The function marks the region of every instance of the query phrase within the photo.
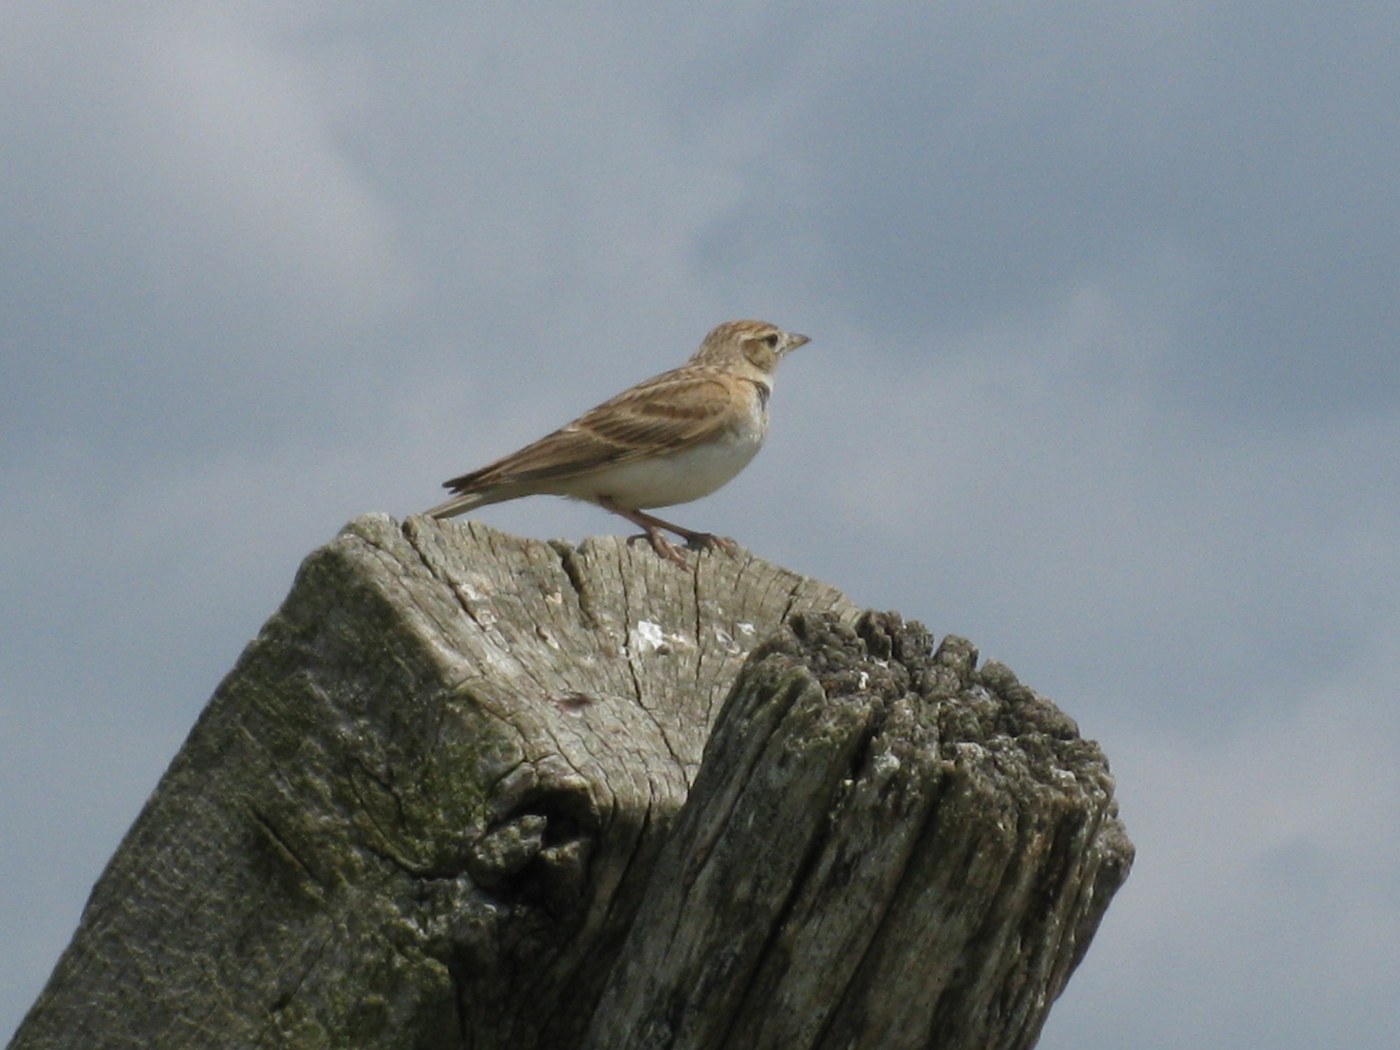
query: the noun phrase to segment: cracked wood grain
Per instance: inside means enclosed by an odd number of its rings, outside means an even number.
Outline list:
[[[1029,1046],[1131,862],[1102,755],[1056,709],[954,638],[935,649],[918,626],[862,613],[834,589],[745,554],[705,553],[684,570],[620,539],[591,539],[579,547],[522,540],[476,524],[360,517],[304,562],[288,597],[224,680],[96,886],[78,930],[11,1046],[168,1047],[529,1047],[916,1046]]]

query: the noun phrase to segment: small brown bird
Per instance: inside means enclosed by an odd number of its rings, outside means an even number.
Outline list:
[[[677,526],[643,511],[689,502],[711,494],[738,474],[760,449],[766,433],[774,370],[784,355],[808,342],[808,337],[784,331],[766,322],[748,320],[724,323],[711,331],[687,364],[647,380],[619,394],[547,436],[487,466],[444,483],[454,496],[425,512],[435,518],[448,518],[474,508],[534,494],[549,494],[590,501],[639,525],[657,554],[685,566],[684,556],[660,531],[666,529],[695,547],[736,547],[732,540]]]

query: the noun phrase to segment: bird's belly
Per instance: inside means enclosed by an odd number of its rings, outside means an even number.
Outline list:
[[[570,486],[572,490],[561,494],[594,500],[604,497],[625,508],[634,509],[660,508],[689,502],[711,494],[734,477],[750,462],[761,446],[762,432],[740,434],[696,448],[675,452],[665,456],[638,460],[614,465]]]

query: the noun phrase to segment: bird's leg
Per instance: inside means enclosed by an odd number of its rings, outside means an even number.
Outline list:
[[[642,528],[649,543],[657,554],[684,567],[688,564],[679,549],[662,534],[663,529],[682,537],[690,547],[704,549],[718,547],[732,554],[739,548],[733,540],[712,534],[687,529],[636,509],[624,508],[607,499],[600,499],[598,503],[606,509],[623,517]]]

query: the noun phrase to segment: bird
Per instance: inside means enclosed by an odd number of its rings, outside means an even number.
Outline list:
[[[754,457],[765,440],[775,367],[788,353],[810,342],[809,338],[762,321],[742,320],[718,324],[684,365],[638,383],[542,438],[479,469],[443,482],[452,497],[424,512],[434,519],[447,519],[476,508],[532,495],[549,494],[591,502],[636,524],[657,555],[686,567],[686,558],[662,530],[675,534],[691,548],[737,550],[734,540],[685,528],[646,512],[707,497],[737,475]]]

